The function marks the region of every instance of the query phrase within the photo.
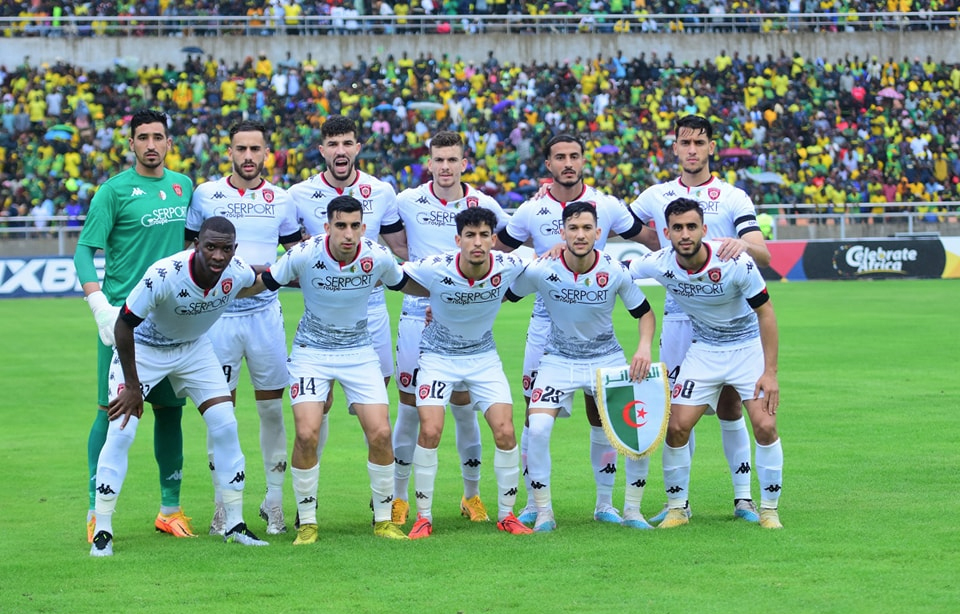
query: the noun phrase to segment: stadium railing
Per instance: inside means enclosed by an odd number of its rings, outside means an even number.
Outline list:
[[[917,11],[911,12],[813,13],[621,14],[560,13],[545,15],[512,14],[418,15],[392,16],[364,15],[342,19],[329,16],[301,16],[296,25],[289,25],[281,19],[245,16],[211,16],[189,15],[163,16],[64,16],[55,21],[49,16],[0,17],[0,37],[176,36],[269,35],[294,33],[312,35],[343,34],[386,34],[399,33],[422,34],[459,32],[548,33],[582,32],[607,33],[676,32],[680,33],[717,32],[817,31],[836,32],[930,30],[956,29],[958,25],[958,13],[949,11]]]

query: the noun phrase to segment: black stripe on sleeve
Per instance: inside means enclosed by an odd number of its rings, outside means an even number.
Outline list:
[[[753,297],[746,299],[751,308],[756,309],[758,308],[770,300],[770,298],[766,288],[764,288],[760,293]]]
[[[506,227],[497,233],[497,237],[502,244],[512,249],[515,249],[523,245],[523,242],[518,240],[510,235],[508,234]]]
[[[278,290],[282,285],[274,279],[269,269],[261,273],[261,277],[265,285],[269,290],[274,291]]]
[[[646,299],[640,305],[628,311],[635,319],[640,319],[641,317],[652,309],[650,304]]]

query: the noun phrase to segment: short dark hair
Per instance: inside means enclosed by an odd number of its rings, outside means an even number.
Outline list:
[[[593,203],[586,201],[576,201],[567,204],[563,209],[561,217],[562,223],[565,225],[568,219],[576,215],[583,213],[589,213],[595,222],[597,221],[597,216],[596,207]]]
[[[495,213],[489,209],[477,206],[478,207],[470,207],[458,213],[455,217],[455,221],[458,235],[461,235],[464,228],[468,226],[477,227],[487,225],[491,231],[495,231],[497,224],[497,218]]]
[[[702,207],[697,201],[687,198],[680,197],[670,202],[665,209],[665,219],[669,225],[669,220],[672,215],[679,215],[691,211],[696,211],[703,222],[704,214]]]
[[[236,122],[230,127],[229,132],[231,139],[238,133],[243,132],[260,132],[266,140],[267,131],[264,123],[256,120],[241,120]]]
[[[326,212],[328,221],[333,219],[333,214],[338,212],[347,213],[360,212],[362,217],[363,210],[362,203],[351,195],[340,195],[331,200],[328,204]]]
[[[160,123],[163,127],[164,136],[168,135],[167,128],[168,116],[162,111],[155,109],[138,109],[132,116],[130,123],[130,135],[132,139],[135,136],[138,128],[142,125],[153,123]]]
[[[231,221],[225,217],[221,216],[214,216],[208,218],[203,221],[199,230],[198,235],[202,235],[205,231],[210,231],[225,234],[236,235],[235,227]]]
[[[449,130],[439,131],[438,133],[431,138],[429,147],[431,154],[435,148],[457,146],[463,150],[466,148],[463,140],[459,133]]]
[[[325,121],[321,127],[321,141],[330,137],[353,133],[355,137],[359,138],[358,128],[354,120],[342,115],[332,115]]]
[[[686,128],[693,131],[705,133],[708,139],[712,139],[713,133],[711,121],[702,116],[690,114],[678,119],[675,126],[675,135],[678,136],[681,128]]]
[[[549,160],[552,148],[555,144],[562,143],[574,143],[579,146],[581,154],[584,152],[585,146],[583,141],[579,138],[571,134],[563,133],[552,136],[548,141],[544,149],[544,158]]]

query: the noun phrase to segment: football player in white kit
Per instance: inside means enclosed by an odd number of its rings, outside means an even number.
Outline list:
[[[522,204],[511,217],[509,224],[497,234],[503,251],[510,251],[529,241],[537,255],[546,254],[559,243],[562,226],[561,215],[568,203],[578,201],[590,202],[596,206],[596,222],[600,232],[595,247],[602,250],[611,234],[618,234],[625,239],[641,243],[649,248],[658,249],[658,242],[654,232],[633,216],[620,200],[586,185],[583,180],[584,156],[583,142],[572,134],[558,134],[550,139],[545,148],[545,165],[553,180],[547,187]],[[624,520],[611,501],[617,467],[617,455],[604,434],[597,408],[592,397],[587,395],[585,414],[590,425],[590,458],[596,485],[595,521],[620,523]],[[522,384],[527,406],[551,326],[550,317],[539,294],[535,301],[526,339]],[[517,517],[526,524],[535,522],[537,511],[530,493],[530,474],[526,467],[528,427],[525,423],[521,439],[521,456],[525,474],[524,486],[527,490],[526,506]],[[628,488],[645,480],[637,461],[627,459],[626,470]]]
[[[728,259],[747,252],[758,265],[769,266],[770,254],[756,220],[755,208],[746,193],[712,175],[709,168],[709,159],[715,149],[711,123],[701,116],[687,115],[677,120],[673,150],[679,161],[681,172],[679,178],[649,187],[630,206],[632,212],[645,223],[654,223],[662,247],[670,247],[670,240],[662,234],[666,226],[664,209],[674,198],[685,197],[699,202],[704,211],[708,239],[720,241],[717,258]],[[734,516],[750,522],[759,522],[759,515],[751,494],[750,440],[741,409],[741,399],[732,387],[725,387],[717,404],[709,409],[708,414],[715,411],[720,423],[724,454],[728,463],[734,490]],[[660,341],[660,360],[666,364],[671,381],[675,381],[677,372],[691,343],[692,327],[688,316],[668,292],[665,302]],[[660,513],[651,518],[651,522],[662,521],[667,511],[666,505]],[[692,458],[695,439],[691,431],[690,452]],[[689,518],[691,509],[685,506]]]
[[[676,376],[672,391],[671,411],[663,456],[663,469],[668,509],[660,528],[674,528],[690,522],[686,510],[690,473],[689,433],[708,407],[716,407],[723,388],[728,385],[736,390],[749,414],[756,444],[756,464],[761,496],[758,523],[765,528],[782,528],[777,510],[782,484],[783,453],[776,426],[776,413],[779,402],[778,367],[778,333],[775,315],[764,281],[753,259],[746,253],[730,258],[719,258],[724,243],[704,240],[707,230],[703,208],[695,199],[677,198],[667,206],[665,232],[672,246],[631,261],[630,271],[633,278],[651,278],[660,283],[690,317],[692,340]]]
[[[558,259],[540,259],[530,264],[509,290],[506,298],[513,300],[534,292],[549,313],[550,329],[531,395],[525,436],[529,438],[526,467],[537,512],[534,532],[552,531],[556,526],[551,499],[551,459],[549,449],[551,433],[556,417],[570,417],[575,392],[582,389],[585,397],[591,397],[597,369],[624,365],[624,352],[614,334],[612,314],[618,295],[633,317],[638,319],[638,345],[630,361],[630,378],[637,379],[645,378],[651,363],[651,346],[656,326],[655,317],[648,302],[623,265],[594,246],[603,232],[597,224],[597,209],[592,203],[577,200],[563,208],[561,235],[567,245]],[[638,486],[628,484],[623,525],[634,528],[649,528],[640,511],[644,483]]]
[[[399,210],[406,232],[410,261],[457,249],[455,215],[466,209],[478,207],[492,210],[497,218],[495,232],[504,227],[509,218],[495,200],[460,180],[467,164],[463,141],[458,133],[443,130],[431,138],[429,170],[434,179],[418,187],[405,190],[398,196]],[[399,406],[393,434],[393,441],[396,469],[393,511],[393,521],[401,525],[406,522],[409,511],[408,495],[410,471],[417,439],[419,424],[415,393],[421,334],[424,329],[427,300],[405,295],[398,327],[397,348],[397,383],[399,394]],[[456,422],[456,440],[465,490],[460,503],[462,514],[477,522],[488,521],[489,517],[479,494],[481,451],[480,429],[470,396],[465,391],[456,390],[450,400],[451,412]]]
[[[493,251],[497,218],[492,210],[472,206],[455,215],[457,250],[405,263],[404,270],[413,280],[428,290],[432,319],[421,334],[416,399],[420,422],[419,435],[413,458],[417,513],[417,519],[409,534],[410,539],[427,538],[433,533],[432,503],[438,463],[438,449],[444,422],[445,407],[450,401],[455,386],[463,386],[490,426],[495,443],[494,465],[497,487],[498,530],[517,535],[533,533],[530,529],[519,522],[513,513],[520,473],[518,448],[513,425],[511,393],[494,342],[492,327],[508,287],[524,269],[525,263],[516,256]]]
[[[280,303],[275,292],[264,292],[248,298],[233,301],[225,315],[214,324],[208,334],[219,358],[235,404],[242,361],[246,360],[254,390],[255,402],[260,424],[260,447],[266,479],[266,494],[259,511],[262,518],[267,521],[266,533],[277,534],[286,532],[282,503],[283,487],[287,466],[287,440],[283,417],[282,398],[288,379],[286,368],[286,338]],[[301,235],[295,208],[286,191],[261,178],[268,149],[265,126],[259,121],[243,120],[231,125],[229,154],[233,172],[223,178],[202,184],[195,189],[187,215],[185,238],[189,243],[195,239],[204,220],[217,215],[229,218],[235,225],[238,245],[237,253],[245,262],[265,266],[275,261],[278,243],[288,249],[300,241]],[[223,534],[225,527],[224,509],[212,454],[212,441],[208,441],[208,458],[215,489],[216,506],[210,529],[210,534]]]
[[[339,195],[351,195],[362,203],[366,237],[376,242],[380,237],[396,256],[403,260],[407,259],[406,237],[397,210],[396,194],[390,185],[356,168],[356,161],[361,149],[357,125],[353,120],[341,115],[332,115],[321,126],[321,140],[319,151],[325,162],[326,170],[290,187],[289,192],[295,204],[298,218],[309,235],[322,234],[327,220],[326,205]],[[367,327],[379,357],[380,371],[386,383],[393,372],[393,343],[383,287],[379,286],[370,294],[367,307]],[[329,420],[323,420],[318,440],[318,457],[322,455],[328,435]],[[324,410],[329,412],[331,404],[327,403]]]
[[[407,539],[401,529],[390,521],[394,470],[386,384],[381,378],[370,377],[380,361],[367,328],[367,310],[357,308],[366,304],[373,289],[381,283],[395,290],[403,289],[407,279],[394,257],[386,248],[364,236],[362,202],[344,194],[326,203],[326,232],[301,243],[278,260],[262,277],[267,288],[276,289],[298,278],[304,297],[305,311],[298,326],[288,364],[296,437],[291,463],[291,472],[300,523],[294,545],[313,544],[319,539],[316,509],[319,475],[317,444],[328,403],[328,394],[334,381],[339,381],[344,391],[350,411],[358,417],[368,445],[367,467],[371,486],[375,536],[395,539]]]
[[[205,333],[234,300],[255,293],[256,273],[235,255],[235,231],[230,221],[220,216],[207,219],[202,225],[194,248],[158,261],[150,266],[127,298],[114,327],[116,347],[109,374],[110,401],[107,409],[110,422],[106,440],[98,460],[95,512],[96,524],[91,556],[111,556],[113,552],[113,532],[112,519],[128,468],[128,456],[143,409],[143,400],[157,383],[167,377],[177,393],[189,396],[202,415],[212,441],[218,480],[222,491],[227,530],[223,540],[250,546],[269,545],[250,532],[243,520],[242,503],[245,480],[245,460],[240,446],[231,395],[212,345]]]

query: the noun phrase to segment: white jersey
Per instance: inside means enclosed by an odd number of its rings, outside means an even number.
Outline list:
[[[760,337],[758,319],[751,304],[760,305],[766,300],[766,284],[752,258],[746,253],[723,262],[714,256],[721,243],[704,241],[703,246],[709,252],[707,260],[699,271],[688,271],[677,262],[675,250],[671,247],[647,254],[631,262],[629,270],[633,278],[651,278],[664,286],[668,293],[690,317],[694,341],[716,346],[739,346]]]
[[[561,241],[562,213],[568,202],[582,201],[591,203],[596,207],[597,223],[601,233],[595,244],[596,248],[602,250],[611,234],[615,233],[628,238],[635,236],[642,230],[643,226],[619,199],[601,192],[590,186],[585,186],[581,195],[567,202],[560,201],[548,192],[540,198],[533,198],[521,204],[511,217],[506,227],[499,235],[502,242],[510,247],[517,248],[531,238],[534,251],[538,254],[545,253]]]
[[[175,347],[195,340],[207,332],[228,307],[242,289],[253,285],[256,279],[254,271],[240,258],[234,257],[227,266],[215,286],[210,289],[200,288],[193,280],[190,269],[196,250],[190,249],[158,261],[150,266],[127,298],[122,313],[129,313],[143,321],[134,331],[135,342],[154,347]]]
[[[286,252],[269,270],[275,281],[285,284],[299,278],[304,297],[305,311],[295,334],[294,344],[309,348],[335,350],[353,349],[373,344],[367,328],[367,309],[357,307],[365,305],[375,285],[381,281],[387,286],[395,287],[403,281],[403,272],[387,248],[365,237],[361,238],[355,258],[349,262],[339,262],[329,251],[327,235],[318,235]]]
[[[420,351],[446,355],[470,355],[495,350],[492,327],[506,290],[521,273],[525,264],[519,257],[493,250],[490,255],[491,269],[483,279],[471,279],[464,277],[459,268],[460,251],[455,251],[405,263],[403,267],[407,274],[430,292],[429,303],[433,318],[423,331],[420,342]]]
[[[492,210],[497,215],[497,226],[493,232],[498,232],[506,226],[510,218],[495,199],[477,190],[468,184],[462,182],[464,197],[455,201],[445,201],[435,195],[433,189],[433,180],[419,186],[402,191],[397,197],[399,210],[406,232],[409,260],[414,261],[458,249],[455,238],[457,234],[455,220],[455,216],[464,209],[478,206]],[[403,309],[404,313],[412,315],[423,315],[427,304],[425,299],[405,295]]]
[[[540,198],[535,197],[525,202],[515,211],[506,227],[498,235],[501,243],[515,249],[531,239],[534,252],[539,255],[544,254],[561,241],[562,213],[568,202],[584,201],[592,203],[596,207],[597,225],[601,232],[595,244],[596,249],[603,249],[611,233],[616,233],[629,239],[641,232],[644,224],[632,215],[628,209],[619,199],[601,192],[590,186],[585,186],[579,196],[567,202],[558,201],[549,191]],[[534,317],[546,317],[546,310],[539,295],[535,301],[533,313]]]
[[[300,230],[295,210],[287,191],[264,180],[254,189],[240,189],[232,185],[229,176],[202,184],[195,189],[187,214],[186,227],[188,237],[198,233],[204,220],[216,216],[223,216],[230,220],[236,229],[237,247],[236,254],[249,264],[268,265],[276,260],[278,244],[300,241]],[[276,292],[266,291],[253,296],[234,301],[229,308],[230,313],[250,312],[266,308],[276,299]]]
[[[363,223],[366,227],[364,236],[377,243],[381,234],[391,234],[404,229],[398,211],[396,192],[391,185],[357,169],[355,180],[346,188],[339,188],[329,185],[322,172],[294,185],[288,190],[295,205],[297,218],[310,236],[325,234],[324,225],[327,221],[327,203],[338,196],[349,195],[361,202]],[[384,304],[383,287],[378,287],[371,295],[369,305]]]
[[[618,294],[631,313],[647,300],[623,265],[603,252],[596,250],[597,261],[590,270],[581,274],[571,271],[562,258],[537,260],[530,264],[510,288],[511,293],[521,296],[537,292],[544,302],[551,324],[545,348],[546,353],[573,359],[588,359],[623,353],[614,333],[612,315]]]
[[[699,203],[704,212],[704,222],[707,228],[705,239],[710,240],[731,237],[741,237],[749,232],[760,231],[756,218],[755,208],[749,196],[742,190],[713,176],[705,183],[695,187],[686,186],[679,178],[649,187],[629,205],[631,212],[645,224],[653,222],[662,248],[672,247],[670,241],[662,232],[666,228],[665,209],[673,200],[681,197],[692,199]],[[687,319],[685,315],[669,293],[664,304],[665,319]]]

